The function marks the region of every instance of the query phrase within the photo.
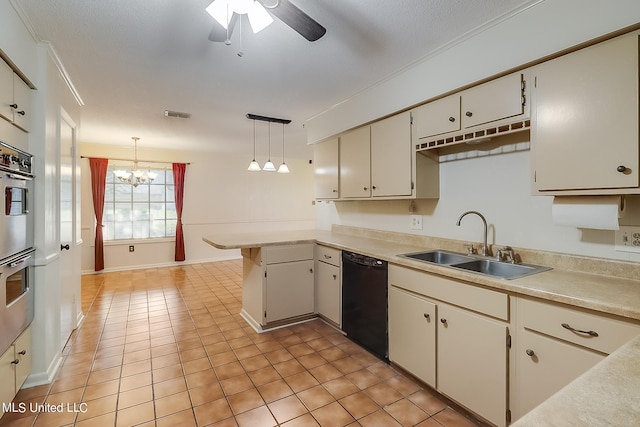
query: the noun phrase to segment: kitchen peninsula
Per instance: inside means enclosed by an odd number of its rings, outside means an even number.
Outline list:
[[[563,419],[586,420],[604,413],[611,414],[607,422],[614,424],[618,421],[640,420],[640,409],[629,403],[640,400],[640,370],[633,368],[640,353],[640,338],[632,338],[640,332],[640,268],[633,263],[516,249],[525,262],[550,266],[552,270],[514,280],[505,280],[405,258],[397,255],[433,248],[463,252],[463,242],[444,239],[340,226],[334,226],[332,231],[315,230],[217,235],[202,240],[220,249],[242,249],[246,276],[261,258],[255,256],[261,249],[320,245],[340,250],[347,250],[388,261],[391,265],[430,277],[443,277],[472,288],[495,291],[508,296],[510,302],[507,325],[514,342],[509,349],[509,375],[510,405],[514,420],[520,419],[517,425],[557,425],[553,413],[559,410],[554,401],[562,402]],[[568,315],[589,316],[608,323],[599,331],[605,341],[609,326],[626,328],[623,342],[614,341],[603,345],[593,344],[594,352],[601,360],[582,377],[566,389],[578,387],[580,392],[563,392],[549,398],[556,390],[544,396],[545,403],[526,416],[521,417],[540,401],[529,408],[521,394],[530,386],[522,383],[526,376],[519,371],[538,356],[524,356],[526,333],[555,338],[556,332],[547,332],[544,325],[525,325],[525,304],[539,304]],[[563,330],[568,335],[559,335],[558,341],[564,346],[583,345],[578,334]],[[243,307],[251,304],[250,294],[243,294]],[[601,402],[607,402],[607,411],[601,411]],[[313,309],[308,309],[307,318],[315,316]],[[545,319],[551,316],[543,314],[536,317]],[[625,414],[622,419],[612,414]],[[438,384],[428,384],[438,390]],[[599,338],[586,340],[595,343]],[[540,351],[540,358],[544,361],[544,354]],[[597,384],[610,384],[605,388]],[[538,363],[534,363],[534,369],[538,369]]]

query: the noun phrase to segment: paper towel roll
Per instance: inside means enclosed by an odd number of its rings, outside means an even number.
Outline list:
[[[554,198],[552,206],[552,217],[554,225],[570,226],[578,228],[582,228],[608,230],[618,230],[619,226],[618,219],[624,215],[624,200],[622,196],[562,196]]]

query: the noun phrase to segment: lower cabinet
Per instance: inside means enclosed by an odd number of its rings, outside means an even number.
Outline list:
[[[391,285],[389,291],[389,359],[435,389],[436,385],[436,304],[425,299]]]
[[[515,377],[512,381],[513,393],[513,401],[512,405],[514,421],[524,415],[617,349],[640,333],[640,324],[575,308],[519,297],[516,302],[518,325],[514,358],[515,368]]]
[[[316,248],[315,307],[317,313],[337,326],[341,327],[341,251],[336,249],[319,245]]]
[[[243,306],[241,314],[255,329],[259,330],[271,323],[307,315],[312,315],[314,311],[314,244],[299,244],[293,245],[270,246],[243,249]]]
[[[0,358],[0,394],[0,402],[5,403],[10,403],[24,383],[31,370],[31,333],[29,327],[22,333]]]
[[[389,271],[389,348],[390,360],[426,383],[486,420],[498,426],[506,426],[508,417],[508,359],[509,345],[508,300],[507,295],[454,280],[402,267],[391,265]]]

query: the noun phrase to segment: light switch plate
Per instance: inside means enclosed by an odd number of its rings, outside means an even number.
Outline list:
[[[422,230],[423,228],[422,215],[411,215],[411,229],[414,230]]]
[[[640,253],[640,226],[620,226],[618,231],[615,232],[615,250],[618,251],[625,252]]]

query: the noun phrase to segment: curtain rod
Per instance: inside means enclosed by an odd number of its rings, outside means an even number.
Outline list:
[[[148,160],[144,160],[138,159],[137,162],[142,163],[161,163],[165,164],[182,163],[186,163],[184,164],[189,165],[192,163],[188,162],[170,162],[166,161]],[[108,160],[121,161],[127,161],[132,162],[136,161],[134,159],[116,158],[107,158]],[[90,156],[79,156],[82,158],[86,158],[88,159],[92,157]]]

